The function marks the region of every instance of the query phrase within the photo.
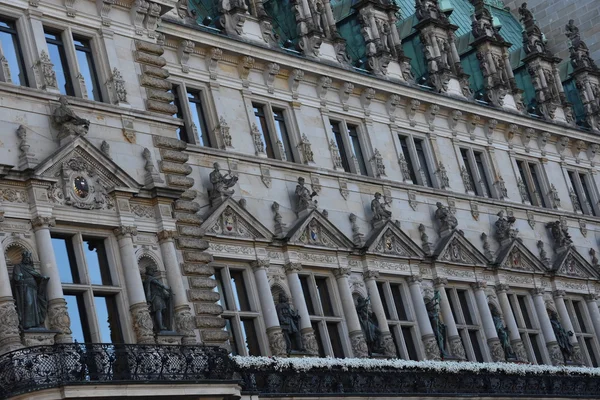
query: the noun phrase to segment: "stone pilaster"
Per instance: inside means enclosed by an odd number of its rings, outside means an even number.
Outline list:
[[[296,262],[289,262],[285,264],[284,268],[288,278],[288,282],[290,289],[294,306],[300,316],[299,324],[304,348],[309,354],[318,355],[319,353],[317,340],[311,324],[307,306],[305,300],[305,296],[303,292],[298,272],[302,270],[301,264]],[[306,294],[308,297],[311,294]]]
[[[337,282],[343,309],[344,315],[350,338],[354,357],[358,357],[361,358],[370,356],[366,341],[364,337],[350,288],[349,283],[350,268],[346,267],[341,267],[333,271]]]
[[[377,319],[378,325],[381,331],[381,344],[386,356],[391,357],[397,357],[397,350],[390,332],[388,323],[383,305],[377,285],[376,280],[379,276],[379,272],[367,270],[362,274],[368,291],[372,309]]]
[[[490,353],[494,362],[505,361],[506,357],[498,336],[491,312],[487,300],[487,296],[484,289],[488,286],[486,282],[478,282],[471,284],[474,291],[477,305],[482,321],[483,328],[485,333]]]
[[[497,284],[495,288],[498,298],[506,326],[509,334],[511,345],[517,357],[518,361],[525,362],[529,361],[526,351],[522,342],[518,328],[510,303],[507,293],[509,286],[505,284]]]
[[[425,355],[428,360],[441,360],[441,355],[428,315],[421,289],[421,279],[417,276],[411,276],[409,279],[409,287],[411,298],[415,311],[416,317],[425,351]]]
[[[543,288],[536,288],[531,291],[536,312],[539,321],[550,359],[553,365],[564,365],[564,360],[550,321],[543,296],[544,292]]]
[[[446,326],[448,338],[450,354],[462,360],[466,360],[466,355],[462,341],[456,326],[449,300],[446,293],[445,288],[448,282],[446,278],[436,278],[434,282],[436,289],[440,294],[440,309],[444,323]]]

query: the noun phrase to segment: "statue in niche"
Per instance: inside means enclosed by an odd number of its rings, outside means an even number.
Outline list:
[[[370,357],[374,354],[382,354],[384,351],[381,345],[381,331],[378,326],[377,321],[373,312],[369,310],[370,304],[370,298],[365,298],[359,295],[357,302],[356,309],[363,334],[364,334]]]
[[[510,339],[508,330],[503,323],[500,313],[496,307],[490,304],[490,309],[495,328],[499,339],[501,344],[504,351],[506,360],[513,360],[517,359],[516,355],[510,343]]]
[[[282,291],[279,295],[279,301],[276,307],[276,311],[286,344],[288,355],[293,351],[298,351],[302,352],[305,351],[302,340],[299,324],[300,315],[292,307],[286,294]]]
[[[62,135],[70,136],[71,135],[80,136],[86,135],[89,129],[90,121],[76,115],[73,109],[69,106],[69,102],[67,96],[62,96],[59,98],[60,106],[55,109],[52,115],[52,120],[60,129]]]
[[[392,216],[392,212],[386,209],[387,203],[385,202],[382,203],[380,200],[382,197],[381,193],[375,192],[374,198],[371,202],[371,210],[373,213],[373,217],[372,222],[374,223],[382,221],[388,221]]]
[[[16,307],[18,312],[21,328],[25,330],[39,328],[43,328],[47,312],[48,301],[46,291],[47,284],[49,280],[49,277],[44,276],[35,270],[33,263],[31,252],[26,250],[22,252],[22,258],[20,263],[15,265],[13,269],[13,282]]]
[[[439,347],[442,358],[447,358],[449,355],[446,349],[446,326],[441,320],[439,306],[440,308],[440,293],[436,290],[433,298],[429,299],[426,303],[426,307],[428,315],[438,347]]]
[[[436,202],[437,209],[435,213],[435,217],[440,223],[440,231],[442,232],[448,230],[453,230],[457,227],[458,223],[457,219],[449,209],[448,207],[443,206],[441,202]]]
[[[295,193],[298,198],[298,202],[297,213],[306,210],[315,209],[317,206],[316,201],[312,198],[318,195],[315,191],[311,191],[305,187],[305,179],[302,177],[298,177],[298,185],[296,186]]]
[[[573,352],[573,345],[571,344],[570,337],[573,336],[573,332],[565,330],[559,320],[557,312],[552,310],[548,310],[548,313],[552,327],[565,362],[566,363],[572,360]]]
[[[504,211],[497,212],[498,219],[495,224],[496,228],[496,235],[497,239],[501,242],[507,239],[513,239],[517,237],[518,231],[512,227],[516,220],[515,216],[511,216],[507,218],[504,215]]]
[[[390,51],[390,36],[391,32],[389,24],[385,21],[381,19],[377,19],[376,21],[379,34],[381,41],[381,50],[388,52]]]
[[[155,265],[151,265],[146,268],[144,280],[144,289],[146,298],[154,323],[155,332],[171,331],[173,318],[173,293],[170,288],[164,285],[159,278],[160,274]]]
[[[220,165],[216,161],[213,165],[214,169],[209,175],[210,181],[213,187],[210,196],[211,200],[219,199],[224,200],[232,196],[236,192],[232,188],[236,184],[238,180],[238,176],[232,176],[230,172],[224,174],[220,172]]]

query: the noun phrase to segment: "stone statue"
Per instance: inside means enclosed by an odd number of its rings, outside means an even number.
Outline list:
[[[159,332],[172,330],[173,312],[173,294],[170,288],[164,285],[159,278],[159,272],[155,266],[152,265],[147,267],[144,279],[144,288],[146,299],[153,317],[155,331]]]
[[[495,224],[496,228],[496,237],[499,242],[503,242],[504,240],[517,238],[516,237],[518,233],[518,229],[515,229],[512,227],[516,220],[514,216],[504,217],[504,211],[497,212],[498,219]]]
[[[48,300],[47,298],[46,289],[49,277],[44,276],[35,270],[33,263],[31,252],[23,250],[21,262],[13,267],[13,281],[16,306],[20,321],[21,329],[26,330],[34,328],[43,328],[47,312]]]
[[[571,361],[573,354],[573,345],[571,344],[570,337],[573,336],[573,332],[569,331],[565,331],[560,322],[557,312],[552,310],[548,310],[550,321],[559,346],[564,359],[565,363]]]
[[[441,320],[439,312],[440,297],[440,293],[436,290],[433,298],[429,299],[426,303],[426,307],[436,341],[440,350],[442,358],[448,357],[449,355],[446,349],[446,326]]]
[[[69,106],[69,102],[67,96],[62,96],[59,98],[60,106],[55,109],[52,115],[52,120],[60,129],[61,135],[68,136],[74,135],[77,136],[81,135],[82,136],[87,134],[90,125],[90,121],[76,115],[72,108]]]
[[[381,331],[377,324],[375,316],[373,312],[369,310],[370,298],[366,298],[359,296],[357,300],[356,310],[357,312],[361,328],[365,338],[370,356],[374,354],[383,354],[384,350],[381,345]]]
[[[315,209],[317,205],[315,200],[312,198],[318,195],[315,191],[311,191],[305,187],[305,179],[299,176],[298,181],[298,185],[296,186],[295,193],[298,198],[297,213],[306,210]]]
[[[299,351],[305,351],[302,340],[299,324],[300,315],[294,310],[290,304],[287,296],[284,292],[280,292],[279,297],[279,301],[276,307],[276,310],[279,321],[284,337],[288,354],[294,350]]]
[[[379,202],[382,197],[381,193],[375,192],[374,198],[371,202],[371,210],[373,214],[372,222],[374,223],[391,219],[392,213],[384,207],[388,204],[386,203]]]
[[[546,223],[546,227],[550,229],[552,236],[554,240],[554,245],[555,251],[563,247],[572,245],[572,240],[570,235],[568,232],[568,228],[561,223],[561,221],[556,221],[552,222]]]
[[[510,343],[510,339],[508,330],[503,323],[500,313],[496,307],[490,304],[490,309],[492,316],[493,321],[501,344],[504,351],[506,360],[513,360],[517,359],[516,355]]]
[[[435,213],[435,217],[440,223],[440,232],[443,232],[447,230],[453,230],[457,227],[458,223],[457,219],[447,207],[443,206],[441,202],[436,202],[437,209]]]
[[[210,193],[210,197],[211,201],[218,199],[224,200],[232,196],[236,192],[232,188],[238,181],[238,176],[232,176],[229,172],[225,174],[220,172],[220,165],[216,161],[213,165],[214,169],[209,175],[210,181],[213,187]]]
[[[570,41],[571,41],[571,45],[574,47],[578,47],[581,41],[580,32],[579,34],[579,29],[575,24],[573,19],[570,19],[565,27],[565,34]]]

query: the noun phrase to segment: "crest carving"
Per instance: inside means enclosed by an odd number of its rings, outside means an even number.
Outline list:
[[[252,229],[231,207],[227,207],[216,220],[209,232],[219,235],[228,235],[238,237],[242,237],[251,238],[256,236],[252,234]]]

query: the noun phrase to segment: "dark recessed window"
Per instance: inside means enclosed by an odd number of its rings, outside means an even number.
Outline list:
[[[102,101],[102,97],[100,88],[100,84],[92,52],[91,44],[89,39],[74,36],[73,38],[79,70],[84,79],[88,98],[97,101]]]
[[[23,86],[28,86],[28,82],[22,53],[18,34],[15,21],[0,19],[0,42],[4,56],[9,67],[12,83]]]
[[[211,147],[210,137],[208,131],[207,121],[205,115],[202,96],[202,92],[198,90],[187,90],[187,96],[190,107],[190,113],[192,121],[196,127],[198,136],[195,140],[198,140],[198,145],[207,147]]]
[[[48,30],[45,30],[45,36],[50,59],[53,64],[56,75],[59,92],[64,95],[74,96],[73,82],[71,81],[71,77],[64,44],[62,38],[61,33]]]

